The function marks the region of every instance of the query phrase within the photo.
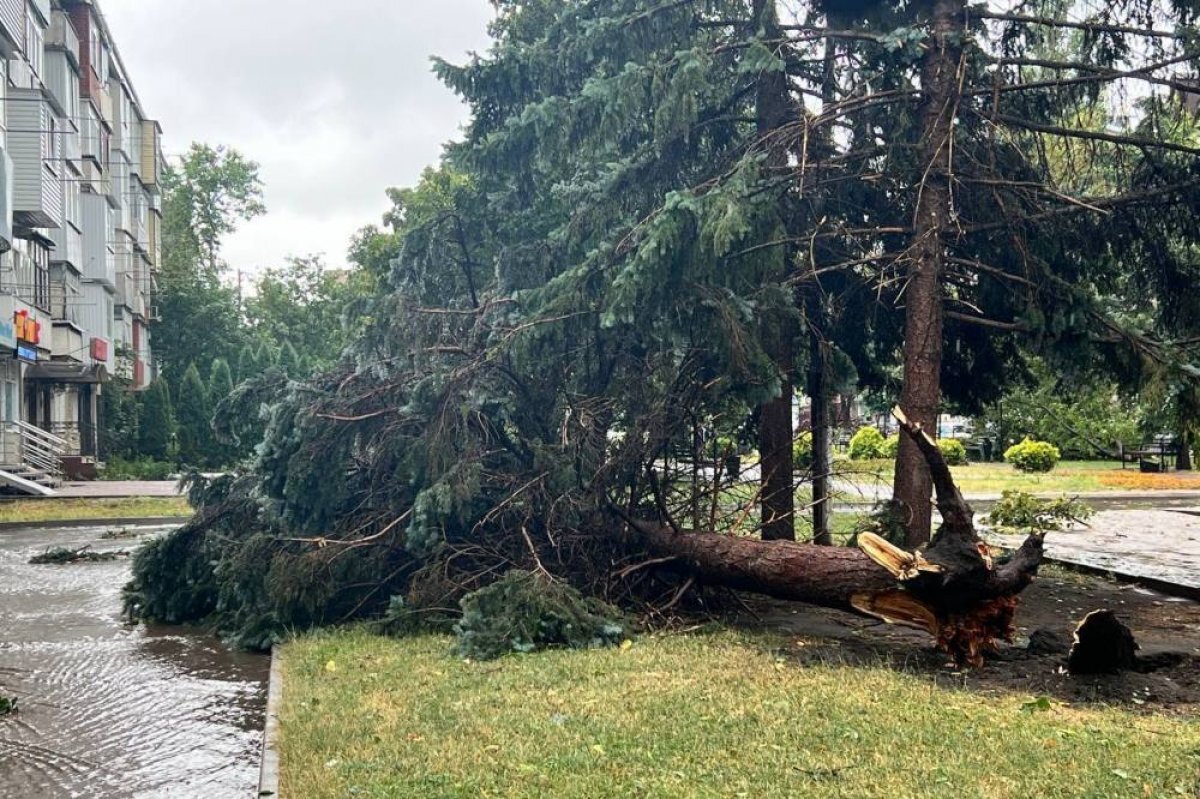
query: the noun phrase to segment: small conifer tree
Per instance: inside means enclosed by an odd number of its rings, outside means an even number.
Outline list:
[[[166,460],[170,457],[174,432],[174,420],[169,389],[165,379],[160,378],[151,384],[142,397],[139,424],[138,450],[140,455],[158,460]]]
[[[207,389],[195,364],[191,364],[184,374],[178,392],[176,403],[176,412],[178,431],[178,456],[181,462],[194,466],[202,465],[208,462],[212,450],[211,413]]]
[[[246,344],[240,351],[237,364],[236,383],[241,383],[258,375],[261,371],[254,348],[250,344]]]

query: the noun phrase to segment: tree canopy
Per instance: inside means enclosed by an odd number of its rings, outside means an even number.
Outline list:
[[[252,470],[195,489],[204,509],[198,520],[139,560],[130,601],[153,619],[217,615],[225,628],[254,640],[283,625],[308,625],[379,611],[393,595],[414,606],[441,608],[510,568],[555,574],[599,595],[654,605],[690,586],[665,570],[632,568],[647,555],[630,520],[785,537],[795,529],[792,391],[813,363],[833,381],[895,393],[911,420],[929,430],[944,400],[980,409],[1024,368],[1023,348],[1081,370],[1190,370],[1192,340],[1166,336],[1146,282],[1171,277],[1151,262],[1197,238],[1200,149],[1178,134],[1196,123],[1179,111],[1177,67],[1194,64],[1193,4],[1127,0],[1087,3],[1084,22],[1073,3],[969,4],[958,1],[775,4],[766,0],[601,0],[587,4],[532,0],[497,5],[493,48],[462,66],[436,61],[436,72],[472,109],[465,135],[413,189],[392,192],[393,213],[355,239],[353,255],[379,285],[344,356],[303,383],[270,368],[235,391],[225,408],[245,419],[245,401],[263,409],[267,427]],[[730,506],[703,459],[716,432],[759,446],[763,479],[752,499]],[[931,476],[913,437],[902,439],[895,490],[912,544],[929,537]],[[189,592],[185,613],[164,564],[178,562],[208,593]]]

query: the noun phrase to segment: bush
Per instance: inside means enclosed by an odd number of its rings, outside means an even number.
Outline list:
[[[1061,454],[1058,448],[1047,442],[1034,440],[1026,437],[1022,442],[1011,447],[1004,452],[1004,459],[1020,471],[1035,473],[1043,473],[1051,471],[1060,459]]]
[[[967,453],[964,445],[956,439],[942,439],[937,442],[939,450],[949,465],[965,465],[967,461]],[[900,434],[896,433],[886,438],[879,447],[879,457],[893,459],[897,456],[900,443]]]
[[[886,438],[883,443],[880,450],[882,457],[890,459],[895,459],[898,453],[900,442],[900,434],[896,433]]]
[[[1077,499],[1064,497],[1052,500],[1043,500],[1025,492],[1006,490],[988,515],[987,522],[994,527],[1029,532],[1042,532],[1062,530],[1078,522],[1084,522],[1095,513],[1091,507]]]
[[[618,645],[626,636],[626,629],[618,611],[593,598],[586,598],[572,587],[534,573],[514,570],[489,586],[469,594],[460,601],[464,616],[455,628],[458,638],[455,651],[458,656],[478,660],[490,660],[512,653],[525,653],[552,648],[584,649]]]
[[[722,458],[728,458],[737,456],[741,454],[741,449],[735,438],[725,435],[721,435],[716,438],[715,444],[717,457]]]
[[[966,449],[962,442],[956,439],[941,439],[937,441],[938,448],[947,464],[952,466],[961,465],[966,465],[968,461]]]
[[[794,468],[807,470],[812,468],[814,460],[813,451],[813,437],[811,432],[806,431],[799,434],[793,443],[793,462]]]
[[[883,450],[885,439],[881,432],[873,426],[868,426],[857,431],[850,441],[849,446],[849,455],[852,460],[867,460],[880,459],[884,457]]]
[[[151,481],[172,479],[177,471],[175,464],[168,461],[159,461],[147,457],[135,459],[127,459],[116,457],[109,459],[101,470],[99,476],[101,480],[147,480]]]

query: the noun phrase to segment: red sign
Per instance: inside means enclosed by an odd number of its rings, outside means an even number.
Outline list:
[[[90,355],[92,359],[96,361],[107,362],[109,350],[109,342],[104,338],[93,337],[90,342]]]

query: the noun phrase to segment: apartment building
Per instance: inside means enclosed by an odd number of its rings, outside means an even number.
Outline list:
[[[99,399],[114,375],[129,379],[135,389],[145,388],[155,375],[148,323],[154,316],[161,213],[159,182],[163,166],[160,126],[146,115],[96,0],[0,0],[0,251],[0,478],[0,484],[31,491],[64,475],[86,475],[96,464]]]

